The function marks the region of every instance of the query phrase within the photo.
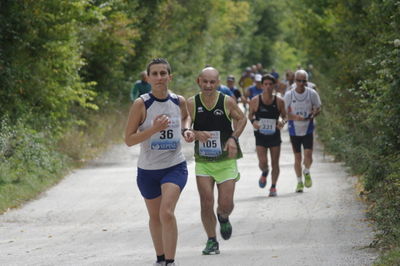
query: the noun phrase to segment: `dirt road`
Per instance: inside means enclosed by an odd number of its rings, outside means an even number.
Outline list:
[[[258,188],[259,173],[252,130],[249,126],[240,140],[245,154],[239,162],[241,178],[237,185],[235,197],[235,209],[231,217],[233,236],[228,242],[219,237],[221,254],[213,256],[202,256],[201,252],[207,240],[200,221],[199,203],[194,174],[194,163],[191,159],[188,164],[190,173],[189,180],[178,204],[176,213],[179,231],[178,249],[176,258],[180,266],[205,265],[209,266],[234,265],[246,266],[262,265],[371,265],[377,254],[367,247],[372,240],[372,229],[365,220],[365,206],[357,198],[354,191],[354,178],[347,175],[343,166],[332,162],[331,158],[323,155],[320,146],[316,145],[312,169],[313,187],[302,194],[294,193],[296,182],[293,167],[293,159],[286,130],[282,135],[284,139],[281,156],[281,173],[278,185],[278,198],[267,198],[268,190]],[[147,213],[142,199],[136,185],[136,163],[139,147],[128,148],[123,145],[117,145],[84,169],[74,171],[56,186],[44,193],[37,199],[16,210],[9,211],[0,217],[0,265],[152,265],[155,256],[147,227]],[[192,155],[192,145],[187,144],[184,149],[189,159]]]

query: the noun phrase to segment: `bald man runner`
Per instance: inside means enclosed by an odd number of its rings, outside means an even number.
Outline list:
[[[232,231],[232,226],[229,220],[229,216],[233,210],[234,206],[233,198],[235,187],[235,183],[239,180],[240,176],[237,165],[237,159],[241,158],[242,154],[239,144],[239,137],[245,128],[246,122],[246,118],[234,99],[217,91],[217,87],[220,85],[219,73],[214,67],[207,67],[201,71],[197,79],[197,82],[200,88],[200,93],[188,99],[188,109],[193,122],[193,129],[195,136],[195,168],[197,184],[201,203],[201,219],[208,238],[205,249],[201,252],[205,255],[216,254],[220,254],[219,245],[216,235],[216,224],[218,219],[220,226],[220,232],[223,239],[227,240],[231,237]],[[217,209],[217,213],[215,216],[214,207],[214,190],[215,184],[218,190]]]

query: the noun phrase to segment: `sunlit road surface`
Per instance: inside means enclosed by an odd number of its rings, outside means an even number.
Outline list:
[[[199,201],[195,180],[192,144],[185,144],[185,153],[188,159],[189,179],[178,203],[176,211],[179,231],[179,237],[176,259],[179,266],[204,265],[208,266],[235,265],[245,266],[260,265],[370,265],[378,254],[368,247],[373,238],[372,228],[365,218],[365,205],[358,199],[354,188],[355,178],[347,175],[344,166],[334,162],[330,156],[324,155],[320,145],[316,145],[312,169],[313,187],[301,194],[295,193],[296,179],[293,168],[293,158],[287,131],[282,132],[283,140],[281,155],[281,172],[278,184],[278,197],[272,198],[268,197],[269,178],[265,190],[258,187],[259,172],[252,129],[249,124],[240,140],[245,157],[238,161],[241,177],[236,187],[235,198],[235,208],[230,218],[233,226],[233,234],[231,240],[225,241],[218,235],[221,254],[210,256],[200,255],[207,239],[200,220]],[[136,184],[136,168],[139,146],[128,148],[123,145],[116,145],[101,157],[82,169],[74,171],[56,186],[44,193],[37,199],[18,209],[12,210],[0,216],[0,265],[151,265],[155,260],[155,254],[147,227],[148,218],[144,203]]]

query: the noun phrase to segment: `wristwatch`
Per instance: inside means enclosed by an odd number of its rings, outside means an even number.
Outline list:
[[[182,136],[184,136],[184,133],[189,130],[192,130],[189,128],[182,128],[181,131]]]

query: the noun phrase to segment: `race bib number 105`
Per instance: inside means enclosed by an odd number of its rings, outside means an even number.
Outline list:
[[[208,132],[212,135],[211,136],[206,142],[199,142],[199,153],[201,156],[210,157],[216,157],[222,154],[221,144],[220,139],[220,131],[210,131]]]

